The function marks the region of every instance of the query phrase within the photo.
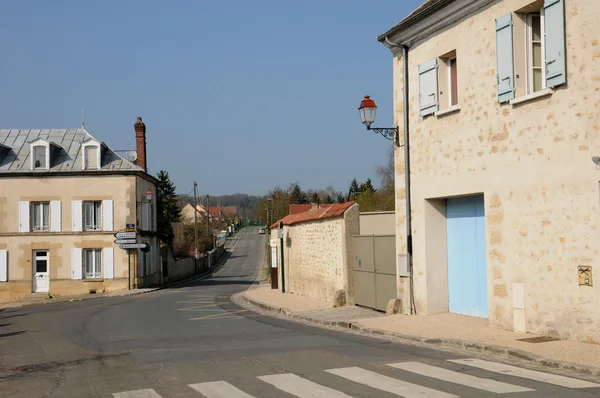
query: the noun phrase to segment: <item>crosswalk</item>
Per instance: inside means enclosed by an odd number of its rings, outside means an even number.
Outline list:
[[[393,372],[401,372],[407,380],[414,374],[437,380],[436,388],[431,388],[378,373],[370,370],[355,366],[330,369],[325,369],[324,374],[336,378],[337,385],[341,381],[349,387],[343,392],[329,386],[323,385],[292,373],[285,373],[257,376],[258,380],[262,381],[265,389],[272,388],[300,398],[315,398],[319,397],[336,398],[351,398],[352,382],[373,389],[373,396],[377,396],[377,391],[383,391],[403,398],[459,398],[455,395],[456,387],[451,390],[455,392],[442,391],[439,381],[446,383],[441,385],[458,385],[481,391],[482,397],[489,393],[501,394],[524,393],[536,390],[520,385],[516,380],[520,378],[570,389],[599,389],[592,392],[600,393],[600,385],[580,379],[526,369],[497,362],[470,358],[468,359],[450,359],[445,362],[461,366],[465,373],[417,362],[386,363],[386,367]],[[254,398],[255,396],[243,391],[244,386],[236,386],[224,380],[219,380],[187,385],[189,388],[207,398]],[[163,398],[155,390],[150,389],[137,390],[120,392],[111,394],[116,398]],[[488,372],[491,378],[495,375],[510,376],[512,384],[484,377],[477,377],[467,373],[478,370]]]

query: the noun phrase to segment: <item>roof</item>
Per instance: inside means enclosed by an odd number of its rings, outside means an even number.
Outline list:
[[[421,5],[386,32],[376,37],[378,41],[383,42],[385,38],[397,33],[415,24],[455,1],[456,0],[427,0]]]
[[[313,205],[311,204],[290,204],[289,207],[289,214],[296,214],[308,211],[312,209]]]
[[[221,214],[225,217],[237,217],[238,213],[237,207],[235,206],[227,206],[223,207],[220,207]]]
[[[113,151],[90,134],[84,129],[0,129],[0,146],[10,148],[5,151],[0,151],[0,155],[5,152],[0,159],[0,174],[9,173],[21,173],[74,172],[96,173],[100,171],[132,171],[146,173],[142,169]],[[56,149],[56,156],[52,161],[49,170],[30,170],[30,143],[41,139],[48,142]],[[94,140],[100,143],[105,149],[100,170],[82,170],[82,156],[81,143],[90,140]]]
[[[305,212],[297,214],[290,214],[272,224],[270,228],[278,228],[281,221],[285,225],[292,225],[305,222],[315,221],[342,216],[351,206],[355,204],[355,201],[351,201],[339,204],[324,205],[319,208],[315,208]]]

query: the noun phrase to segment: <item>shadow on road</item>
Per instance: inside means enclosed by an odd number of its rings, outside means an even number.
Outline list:
[[[1,316],[0,315],[0,320],[2,320],[12,318],[25,316],[28,314],[13,314],[15,315]]]
[[[23,330],[23,331],[12,332],[1,334],[0,333],[0,338],[9,337],[20,335],[25,333],[27,332]]]

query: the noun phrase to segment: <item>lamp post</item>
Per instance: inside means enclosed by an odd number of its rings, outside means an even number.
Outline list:
[[[143,255],[143,287],[146,288],[146,254],[149,250],[149,245],[144,249],[142,249]],[[146,204],[149,205],[152,201],[153,197],[153,191],[149,188],[145,194],[145,201],[140,202],[136,202],[137,206]],[[147,209],[147,218],[146,220],[149,230],[153,230],[153,225],[150,225],[150,221],[152,220],[151,213],[151,209],[148,205]],[[129,280],[130,278],[130,257],[129,255],[130,251],[128,248],[128,262]],[[142,212],[142,218],[144,215]]]
[[[377,107],[374,101],[367,94],[361,102],[359,108],[358,108],[362,123],[367,127],[367,130],[371,130],[389,140],[395,140],[395,145],[399,147],[399,127],[383,128],[371,127],[371,124],[375,122],[376,111]]]

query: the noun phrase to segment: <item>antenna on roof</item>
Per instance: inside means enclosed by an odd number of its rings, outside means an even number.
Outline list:
[[[85,129],[84,116],[84,109],[82,109],[81,123],[82,129]]]

